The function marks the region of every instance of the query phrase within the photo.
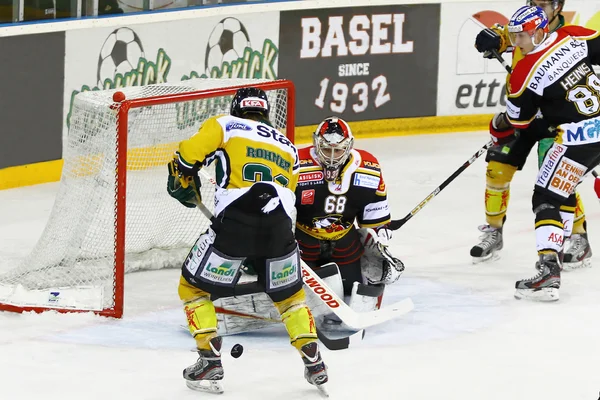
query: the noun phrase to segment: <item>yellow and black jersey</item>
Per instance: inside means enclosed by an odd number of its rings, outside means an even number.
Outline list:
[[[379,226],[389,223],[391,219],[390,211],[387,200],[387,191],[379,163],[373,155],[363,150],[352,150],[348,161],[341,172],[339,181],[333,182],[324,181],[323,167],[319,164],[313,147],[300,149],[300,172],[298,185],[296,190],[297,228],[309,235],[321,240],[337,240],[346,235],[355,221],[362,227],[366,228]]]
[[[207,119],[195,135],[179,144],[179,165],[183,173],[191,174],[195,169],[215,163],[215,173],[218,186],[215,199],[216,207],[215,212],[216,216],[225,207],[243,194],[256,182],[272,182],[277,190],[287,211],[293,206],[293,194],[297,185],[299,166],[298,151],[292,142],[281,132],[265,123],[227,115]]]
[[[600,101],[597,92],[600,87],[600,79],[595,75],[592,65],[600,64],[600,32],[577,26],[566,26],[549,35],[547,39],[534,50],[529,53],[516,65],[510,80],[509,95],[506,101],[508,119],[513,126],[523,129],[529,126],[541,111],[546,121],[553,127],[557,127],[558,135],[556,140],[573,145],[600,141],[595,127],[600,119]]]

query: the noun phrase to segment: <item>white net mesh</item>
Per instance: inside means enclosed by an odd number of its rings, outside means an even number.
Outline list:
[[[115,90],[83,92],[77,95],[73,105],[68,136],[63,151],[64,163],[59,190],[46,228],[33,251],[19,266],[0,277],[0,303],[22,306],[93,310],[105,310],[115,307],[115,256],[116,174],[118,138],[117,132],[118,120],[112,97]],[[166,193],[167,165],[181,140],[189,138],[209,116],[229,113],[231,95],[216,94],[209,98],[136,108],[129,110],[126,185],[125,272],[181,266],[190,248],[201,232],[205,231],[209,223],[199,210],[184,207]],[[226,80],[196,79],[175,84],[164,84],[120,89],[128,100],[251,84],[260,87],[259,80]],[[285,89],[267,90],[271,106],[270,119],[277,128],[285,132],[287,112],[287,94]],[[212,210],[214,186],[203,180],[203,202]]]

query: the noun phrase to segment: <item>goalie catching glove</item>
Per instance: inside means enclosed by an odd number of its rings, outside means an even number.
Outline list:
[[[383,284],[387,285],[396,282],[400,277],[405,267],[401,260],[392,256],[389,250],[387,243],[391,236],[392,231],[382,226],[377,232],[373,229],[369,228],[362,228],[358,230],[364,249],[364,253],[361,259],[361,268],[363,277],[371,284]]]
[[[200,190],[201,186],[201,182],[196,170],[193,175],[187,176],[181,173],[178,167],[178,156],[176,152],[174,159],[170,161],[168,165],[169,175],[167,185],[167,190],[170,196],[179,201],[180,203],[189,208],[196,208],[202,201]]]

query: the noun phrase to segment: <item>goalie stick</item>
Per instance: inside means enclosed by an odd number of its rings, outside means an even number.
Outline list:
[[[361,330],[353,333],[346,337],[336,338],[328,338],[317,326],[316,329],[318,338],[326,348],[333,351],[346,349],[361,341],[365,335],[365,331]],[[234,316],[242,318],[256,319],[276,323],[281,323],[281,321],[265,316],[258,315],[240,312],[222,307],[215,307],[216,312],[221,314]],[[186,331],[187,327],[185,327]]]
[[[414,307],[412,300],[408,298],[384,308],[369,312],[362,313],[358,313],[353,310],[328,287],[323,281],[304,261],[300,260],[302,267],[302,278],[306,287],[316,294],[331,311],[339,317],[342,322],[352,330],[359,331],[371,326],[377,325],[396,318],[410,312]],[[201,202],[199,208],[208,219],[213,219],[212,212]],[[199,173],[211,183],[216,185],[216,181],[204,170],[200,168]]]
[[[390,221],[389,230],[398,230],[416,214],[432,199],[436,196],[467,168],[472,164],[494,144],[491,140],[482,147],[470,158],[464,163],[449,177],[441,184],[437,187],[409,213],[404,218]]]

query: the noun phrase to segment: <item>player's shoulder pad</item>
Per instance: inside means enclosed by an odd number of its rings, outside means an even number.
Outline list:
[[[569,36],[562,28],[553,33],[541,44],[542,48],[541,50],[526,55],[515,64],[509,80],[508,89],[509,97],[517,97],[528,87],[536,92],[537,82],[533,82],[534,75],[541,61],[545,60],[546,54],[554,49],[556,45]]]
[[[310,146],[298,149],[298,157],[300,165],[300,168],[316,167],[320,167],[320,166],[314,159],[311,154],[311,150],[313,147],[311,146]]]
[[[557,32],[561,32],[574,38],[587,40],[592,39],[600,35],[600,31],[598,31],[584,27],[576,25],[568,25],[560,28]]]
[[[358,149],[354,149],[359,153],[361,157],[361,163],[359,168],[365,168],[376,173],[380,173],[381,169],[380,165],[376,157],[370,153],[364,150]]]

